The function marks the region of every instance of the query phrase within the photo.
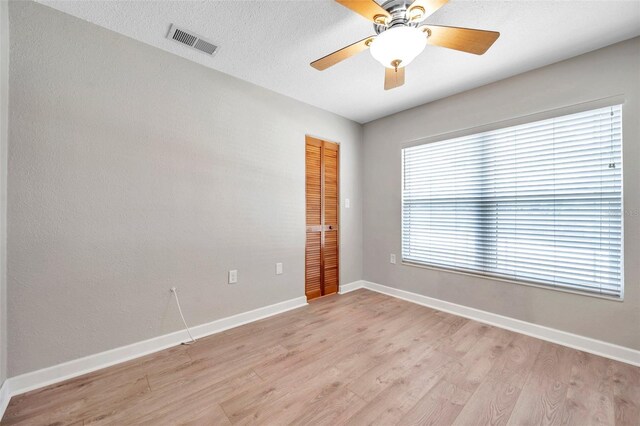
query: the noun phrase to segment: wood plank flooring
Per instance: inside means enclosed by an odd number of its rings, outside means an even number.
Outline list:
[[[360,290],[344,295],[331,296],[313,301],[311,305],[202,339],[192,346],[180,346],[12,398],[1,425],[187,424],[350,425],[378,424],[487,425],[571,424],[640,425],[640,368],[472,321],[365,290]]]

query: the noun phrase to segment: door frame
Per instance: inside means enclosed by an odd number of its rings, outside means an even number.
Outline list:
[[[321,142],[321,156],[324,157],[324,141],[338,146],[336,158],[337,175],[337,224],[338,228],[337,233],[337,289],[335,294],[340,294],[341,249],[340,251],[341,234],[341,210],[342,204],[340,187],[341,185],[341,148],[340,143],[329,140],[309,134],[305,134],[305,231],[305,275],[304,288],[306,296],[306,270],[307,266],[306,255],[307,242],[306,221],[306,212],[307,182],[306,171],[307,167],[306,160],[306,146],[309,139]],[[325,187],[324,183],[325,179],[325,174],[324,161],[321,161],[321,220],[323,229],[321,236],[321,253],[320,260],[321,282],[321,292],[324,293],[324,257],[325,235],[324,227],[325,215],[325,211],[324,204],[325,200],[324,193]],[[324,294],[312,300],[326,296]]]

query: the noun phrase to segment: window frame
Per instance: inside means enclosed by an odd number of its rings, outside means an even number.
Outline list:
[[[619,302],[624,302],[625,284],[625,231],[624,220],[625,212],[624,201],[625,197],[624,182],[624,125],[625,97],[620,95],[557,108],[536,113],[519,116],[486,124],[412,140],[400,144],[400,230],[399,234],[400,260],[401,265],[436,271],[445,272],[493,281],[501,282],[590,297]],[[621,226],[620,295],[618,296],[573,289],[566,287],[549,285],[524,279],[514,279],[470,269],[431,265],[418,262],[406,261],[402,253],[404,225],[404,204],[403,200],[404,182],[404,161],[402,153],[404,149],[427,144],[439,142],[525,124],[617,105],[621,106],[621,118],[622,130],[620,147],[622,167],[620,191],[621,195]]]

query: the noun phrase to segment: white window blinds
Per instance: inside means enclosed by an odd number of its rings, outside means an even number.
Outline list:
[[[622,215],[621,106],[618,105],[463,137],[403,149],[402,234],[402,255],[405,262],[448,268],[521,281],[618,297],[622,296]]]

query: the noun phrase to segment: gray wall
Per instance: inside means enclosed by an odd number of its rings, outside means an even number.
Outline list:
[[[361,196],[362,126],[353,122],[220,73],[35,3],[15,2],[10,4],[11,36],[8,219],[9,376],[12,376],[181,329],[181,323],[168,288],[177,285],[188,322],[195,325],[304,295],[305,195],[305,133],[341,143],[341,195],[351,199],[351,208],[341,210],[341,283],[362,279],[362,226]],[[239,269],[239,284],[227,285],[227,270]],[[284,275],[275,276],[275,262],[284,262]]]
[[[8,3],[0,0],[0,386],[7,377],[7,327],[6,282],[6,206],[7,172],[8,100],[8,86],[9,54]]]
[[[640,200],[640,104],[640,39],[629,41],[369,123],[363,128],[355,123],[206,68],[29,1],[10,4],[11,35],[8,196],[8,325],[0,324],[1,339],[7,326],[9,369],[12,376],[170,332],[182,328],[168,287],[177,285],[188,321],[194,325],[303,295],[304,277],[304,134],[311,134],[341,143],[341,197],[351,199],[351,209],[341,209],[341,283],[364,278],[376,282],[516,318],[640,349],[640,261]],[[624,95],[624,149],[625,209],[632,214],[625,217],[626,287],[624,303],[449,273],[388,263],[389,253],[400,254],[400,146],[406,142],[614,95]],[[227,270],[239,269],[239,284],[226,285]],[[275,262],[284,262],[285,275],[275,276]],[[0,19],[2,36],[7,28]]]
[[[365,125],[364,148],[364,272],[367,280],[463,305],[633,348],[640,349],[640,216],[640,77],[640,38],[615,45],[390,116]],[[624,95],[623,131],[624,145],[624,182],[625,226],[625,301],[620,302],[480,278],[453,273],[389,263],[389,253],[401,253],[401,146],[409,141],[448,133],[616,95]]]

